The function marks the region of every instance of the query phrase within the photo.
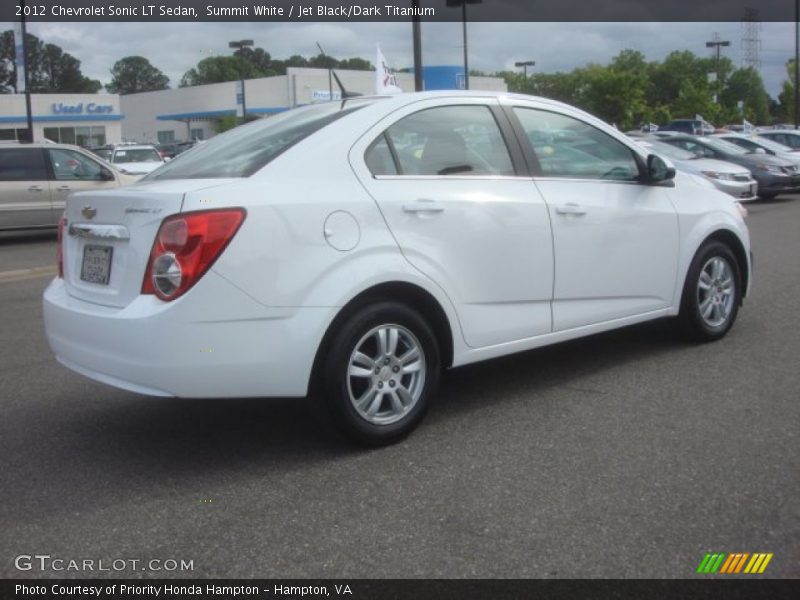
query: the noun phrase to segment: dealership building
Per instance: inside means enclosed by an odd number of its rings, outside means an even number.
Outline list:
[[[285,75],[245,80],[243,97],[238,94],[239,82],[230,82],[118,96],[107,94],[35,94],[31,96],[34,133],[34,140],[48,139],[59,142],[90,146],[133,141],[145,143],[161,143],[194,139],[207,139],[215,135],[215,126],[220,118],[237,115],[237,102],[244,101],[248,115],[267,116],[285,111],[292,107],[340,98],[338,85],[326,69],[289,68]],[[23,94],[0,95],[0,140],[22,139],[26,126],[26,114]],[[463,66],[430,66],[423,68],[424,87],[428,90],[457,89],[463,87]],[[337,75],[348,92],[371,94],[375,91],[375,71],[336,70]],[[502,78],[472,76],[470,80],[470,89],[506,91],[506,84]],[[396,73],[397,84],[404,91],[414,91],[414,73]]]

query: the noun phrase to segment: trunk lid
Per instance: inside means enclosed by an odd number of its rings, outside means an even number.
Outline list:
[[[107,306],[124,307],[140,295],[144,275],[152,246],[161,223],[166,217],[181,212],[184,198],[187,193],[219,186],[235,180],[228,179],[178,180],[148,182],[109,191],[75,193],[68,197],[64,214],[67,221],[63,236],[64,266],[64,278],[68,294],[79,299]]]

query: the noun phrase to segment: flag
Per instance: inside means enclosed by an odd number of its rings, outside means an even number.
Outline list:
[[[376,70],[376,95],[382,95],[402,93],[401,89],[397,84],[395,75],[391,71],[381,50],[379,45],[377,45]]]
[[[753,133],[755,128],[754,127],[751,123],[744,119],[742,123],[743,127],[743,133],[748,134]]]

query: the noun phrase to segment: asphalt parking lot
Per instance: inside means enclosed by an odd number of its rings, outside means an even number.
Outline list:
[[[141,397],[86,380],[56,364],[43,336],[40,296],[52,272],[54,235],[6,236],[0,239],[0,577],[104,576],[110,573],[17,571],[14,563],[18,555],[46,554],[67,560],[193,560],[193,572],[121,571],[119,576],[268,577],[398,577],[443,578],[574,577],[691,578],[706,552],[774,552],[764,577],[800,577],[800,310],[800,196],[749,205],[755,263],[754,289],[730,335],[718,344],[692,345],[679,340],[666,320],[451,371],[444,377],[440,400],[419,430],[400,445],[374,451],[352,449],[312,418],[306,400],[218,400],[192,401]]]

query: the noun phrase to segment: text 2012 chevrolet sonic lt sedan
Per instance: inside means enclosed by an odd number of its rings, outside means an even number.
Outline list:
[[[61,228],[59,275],[43,294],[47,339],[60,362],[85,376],[128,390],[156,396],[203,397],[305,396],[312,389],[322,396],[341,430],[370,445],[392,442],[416,427],[431,403],[441,370],[660,317],[677,316],[687,331],[700,341],[720,339],[731,328],[750,281],[749,231],[728,196],[671,167],[598,119],[561,103],[532,97],[480,92],[432,92],[311,105],[239,127],[170,162],[131,187],[109,192],[77,193],[69,199]]]

